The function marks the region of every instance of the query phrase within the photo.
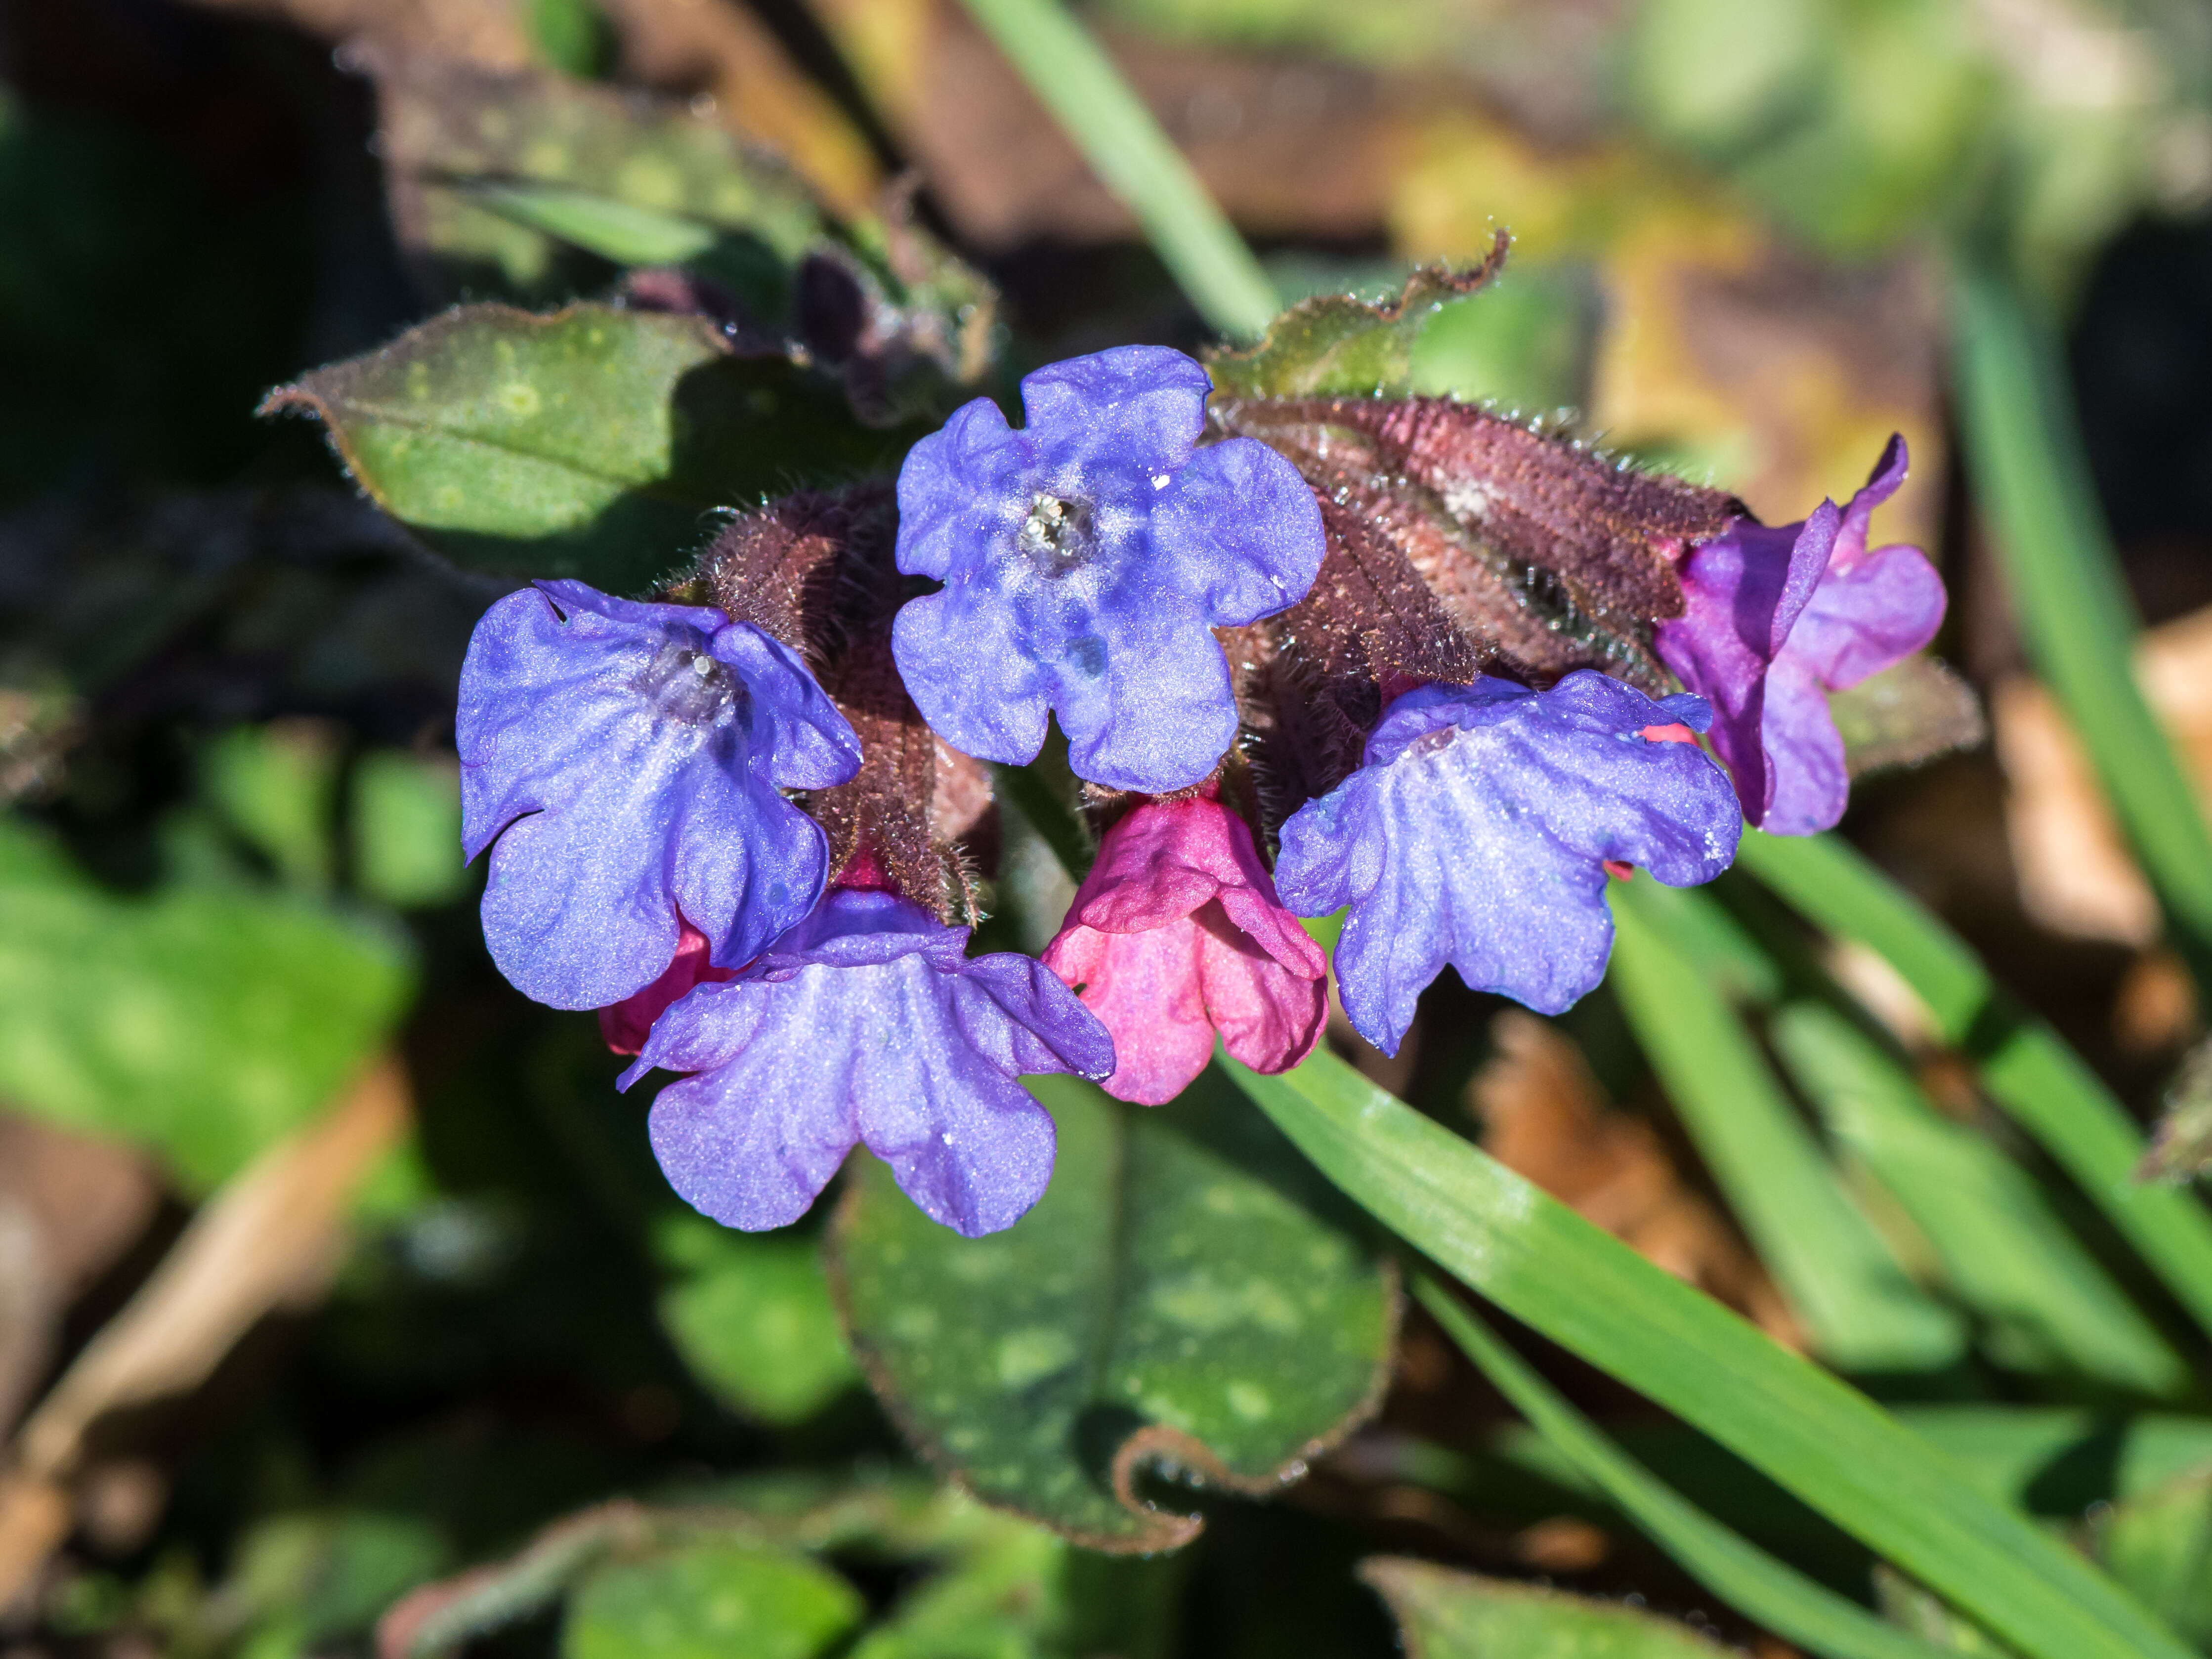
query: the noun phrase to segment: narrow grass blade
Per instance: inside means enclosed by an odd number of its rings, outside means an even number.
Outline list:
[[[2189,777],[2142,695],[2130,659],[2139,623],[2122,580],[2082,452],[2055,344],[2007,281],[1970,261],[1959,266],[1953,286],[1956,391],[1970,477],[1995,522],[2002,568],[2034,662],[2064,707],[2201,981],[2212,986],[2212,838]]]
[[[1833,1009],[1807,1000],[1784,1007],[1771,1022],[1771,1040],[1801,1091],[1817,1105],[1837,1142],[1852,1151],[1907,1213],[1940,1256],[1945,1277],[1963,1302],[1992,1321],[1996,1334],[2027,1343],[2064,1370],[2158,1397],[2184,1392],[2191,1381],[2186,1366],[2054,1212],[2030,1176],[1986,1139],[1939,1114],[1900,1062]]]
[[[1939,1650],[1900,1632],[1770,1555],[1688,1502],[1629,1457],[1433,1278],[1419,1273],[1412,1281],[1413,1294],[1506,1398],[1580,1474],[1705,1588],[1776,1634],[1831,1659],[1935,1659]]]
[[[1902,1407],[1898,1419],[1948,1454],[1979,1489],[1997,1498],[2046,1515],[2077,1519],[2094,1504],[2134,1497],[2212,1462],[2212,1418],[2166,1413],[2118,1414],[2081,1407],[1978,1404]]]
[[[2134,1172],[2143,1153],[2144,1138],[2105,1085],[2060,1037],[2002,992],[1964,941],[1835,836],[1780,837],[1747,830],[1739,848],[1738,862],[1827,932],[1865,944],[1888,962],[1926,1003],[1943,1038],[1977,1062],[1984,1090],[2060,1164],[2137,1249],[2168,1289],[2209,1333],[2212,1331],[2212,1220],[2193,1192],[2137,1182]]]
[[[1843,1381],[1777,1345],[1722,1305],[1674,1278],[1460,1138],[1370,1083],[1326,1050],[1282,1076],[1263,1076],[1227,1061],[1234,1079],[1327,1176],[1401,1237],[1511,1315],[1705,1432],[1939,1595],[1998,1632],[2030,1659],[2186,1659],[2189,1650],[2113,1583],[2024,1516],[1977,1493],[1962,1472]]]
[[[1168,269],[1207,322],[1232,338],[1258,337],[1280,307],[1270,281],[1152,116],[1095,40],[1054,0],[965,0],[967,8],[1073,140],[1104,185],[1134,214]]]
[[[678,264],[699,257],[713,246],[719,234],[717,228],[692,218],[569,187],[546,184],[478,184],[465,191],[471,201],[514,221],[626,265]]]
[[[1632,1026],[1706,1164],[1823,1360],[1844,1370],[1905,1371],[1938,1370],[1960,1358],[1966,1345],[1963,1321],[1916,1286],[1846,1191],[1836,1170],[1782,1089],[1752,1036],[1709,975],[1674,946],[1663,919],[1649,902],[1657,884],[1643,876],[1610,889],[1617,937],[1609,976]],[[1668,893],[1669,908],[1713,906],[1704,894]]]

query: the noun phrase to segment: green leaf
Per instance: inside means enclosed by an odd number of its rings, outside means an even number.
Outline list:
[[[1442,265],[1423,267],[1411,274],[1395,301],[1374,304],[1349,295],[1320,295],[1301,301],[1274,319],[1260,343],[1244,350],[1217,350],[1208,355],[1207,366],[1218,392],[1238,397],[1376,396],[1405,392],[1413,377],[1416,346],[1446,304],[1474,293],[1493,278],[1503,262],[1508,238],[1501,231],[1491,255],[1478,265],[1456,273]]]
[[[750,235],[780,264],[793,261],[826,230],[826,216],[802,180],[779,155],[739,141],[719,122],[696,115],[681,101],[644,97],[552,76],[512,73],[426,55],[365,52],[378,82],[382,150],[402,240],[463,283],[496,270],[521,297],[551,298],[561,294],[556,256],[545,238],[567,238],[566,230],[500,213],[500,203],[480,193],[488,187],[544,188],[699,227]],[[662,263],[666,256],[649,253],[641,263]]]
[[[1941,1036],[1977,1063],[1983,1087],[2073,1178],[2151,1265],[2166,1287],[2206,1330],[2212,1330],[2212,1221],[2194,1194],[2141,1182],[2134,1176],[2144,1152],[2142,1134],[2102,1081],[2058,1036],[2002,993],[1968,946],[1853,850],[1834,836],[1783,837],[1747,830],[1739,848],[1738,862],[1818,925],[1839,937],[1858,940],[1887,961],[1927,1006]]]
[[[678,1275],[659,1297],[660,1319],[680,1357],[706,1387],[741,1413],[767,1424],[788,1425],[805,1420],[858,1380],[811,1239],[773,1235],[752,1236],[724,1229],[694,1215],[665,1217],[656,1238],[657,1252]]]
[[[788,1563],[796,1550],[923,1568],[857,1650],[872,1659],[1027,1659],[1040,1652],[1163,1659],[1165,1624],[1182,1568],[1174,1560],[1103,1556],[1069,1546],[1030,1522],[984,1508],[958,1492],[927,1482],[909,1470],[871,1466],[855,1474],[829,1474],[785,1468],[686,1489],[656,1508],[622,1500],[601,1504],[552,1523],[517,1555],[441,1583],[384,1627],[385,1650],[427,1659],[541,1613],[611,1565],[660,1563],[702,1548]]]
[[[281,1619],[297,1630],[302,1644],[322,1644],[367,1632],[387,1606],[444,1568],[451,1548],[437,1527],[419,1516],[354,1509],[327,1513],[288,1513],[256,1523],[239,1541],[235,1563],[222,1595],[253,1614],[257,1624]]]
[[[703,1541],[647,1560],[604,1565],[586,1580],[572,1601],[561,1638],[563,1659],[794,1659],[823,1654],[860,1624],[866,1610],[862,1597],[841,1576],[802,1557],[727,1542]]]
[[[1688,1502],[1626,1455],[1436,1281],[1424,1274],[1414,1282],[1414,1295],[1489,1379],[1571,1465],[1703,1585],[1768,1629],[1832,1659],[1933,1659],[1929,1651],[1752,1544]]]
[[[734,356],[716,326],[703,319],[579,304],[544,317],[487,304],[455,309],[415,328],[376,353],[319,369],[268,397],[264,412],[298,409],[322,418],[344,464],[378,503],[457,563],[471,568],[537,576],[577,575],[614,592],[641,592],[703,539],[702,514],[811,480],[824,482],[895,461],[906,439],[855,428],[836,386],[781,358]]]
[[[2069,1370],[2149,1395],[2172,1395],[2188,1387],[2188,1368],[2056,1215],[2030,1176],[1980,1135],[1940,1115],[1899,1062],[1834,1011],[1810,1002],[1784,1008],[1772,1024],[1772,1042],[1801,1090],[1820,1109],[1831,1132],[1897,1200],[1935,1249],[1949,1283],[1966,1304],[2033,1347],[2027,1358],[2055,1358]]]
[[[1010,1516],[996,1516],[947,1565],[909,1590],[853,1650],[851,1659],[1027,1659],[1041,1654],[1112,1655],[1115,1659],[1167,1659],[1179,1565],[1173,1558],[1138,1559],[1098,1555]]]
[[[2194,1047],[2167,1088],[2150,1146],[2137,1169],[2138,1178],[2180,1184],[2212,1168],[2212,1040]]]
[[[1851,688],[1828,695],[1829,710],[1844,744],[1846,764],[1853,779],[1883,769],[1915,764],[1942,754],[1979,745],[1988,736],[1987,722],[1977,695],[1965,681],[1934,658],[1920,653],[1905,659]]]
[[[241,836],[265,856],[287,883],[310,891],[325,890],[334,878],[336,854],[332,834],[338,781],[338,756],[334,735],[325,727],[302,722],[235,727],[210,744],[201,762],[205,792]]]
[[[705,308],[750,338],[786,342],[839,373],[863,418],[881,425],[973,393],[993,368],[1000,342],[996,289],[915,221],[908,196],[892,191],[877,215],[839,222],[779,155],[735,139],[725,126],[678,100],[426,58],[369,55],[379,76],[387,167],[401,234],[461,294],[501,291],[537,302],[597,290],[605,279],[600,259],[627,267],[683,267],[706,285],[652,288],[655,307]]]
[[[2091,1531],[2096,1559],[2185,1637],[2203,1647],[2212,1646],[2212,1464],[2116,1505],[2096,1518]]]
[[[2158,1413],[2117,1414],[2067,1407],[1976,1405],[1901,1407],[1898,1415],[1915,1432],[1941,1448],[1977,1488],[2002,1501],[2029,1508],[2035,1513],[2075,1518],[2094,1504],[2134,1497],[2212,1459],[2212,1418]]]
[[[1448,301],[1431,314],[1412,347],[1405,389],[1419,395],[1450,397],[1511,410],[1548,413],[1582,403],[1600,310],[1594,284],[1584,272],[1559,266],[1533,267],[1516,264],[1510,280],[1499,280],[1471,295]]]
[[[1709,978],[1672,944],[1664,924],[1668,911],[1711,907],[1706,896],[1675,891],[1657,909],[1649,901],[1657,884],[1642,876],[1610,890],[1617,937],[1608,976],[1644,1049],[1708,1167],[1806,1328],[1814,1349],[1832,1363],[1853,1370],[1939,1370],[1962,1353],[1966,1335],[1960,1321],[1915,1285],[1844,1188],[1837,1172],[1778,1084],[1751,1036]]]
[[[619,45],[611,24],[592,0],[527,0],[526,13],[526,28],[536,52],[548,65],[572,77],[590,78],[603,75],[614,61]]]
[[[412,992],[409,957],[397,939],[312,903],[242,888],[170,889],[143,900],[112,896],[77,873],[52,844],[19,824],[0,819],[0,1096],[12,1105],[77,1129],[132,1141],[156,1152],[190,1192],[206,1192],[326,1105],[386,1040]]]
[[[1401,1641],[1409,1659],[1717,1659],[1724,1650],[1686,1627],[1628,1607],[1602,1603],[1531,1585],[1486,1578],[1412,1559],[1376,1557],[1360,1564],[1359,1576],[1382,1597],[1401,1626]]]
[[[833,1230],[832,1278],[862,1365],[890,1409],[931,1460],[983,1501],[1030,1516],[1096,1548],[1157,1551],[1194,1537],[1201,1522],[1142,1503],[1136,1485],[1143,1466],[1171,1461],[1230,1487],[1267,1492],[1288,1482],[1376,1407],[1386,1377],[1398,1306],[1394,1278],[1330,1191],[1211,1073],[1167,1108],[1130,1108],[1073,1079],[1030,1079],[1060,1127],[1053,1185],[1034,1211],[1007,1231],[970,1242],[931,1222],[897,1191],[886,1168],[871,1162],[858,1170]]]
[[[1992,271],[1964,263],[1953,282],[1956,393],[1970,477],[1997,533],[1993,538],[2030,653],[2086,750],[2203,988],[2212,989],[2212,839],[2196,788],[2147,704],[2134,672],[2132,653],[2139,627],[2090,478],[2063,364],[2049,330],[2031,316],[2017,290]]]
[[[377,750],[362,756],[352,777],[350,830],[355,884],[361,892],[384,903],[399,907],[434,906],[457,899],[468,884],[461,853],[461,821],[458,763],[453,757],[422,757],[392,750]]]
[[[1839,1379],[1776,1345],[1752,1327],[1324,1052],[1278,1078],[1228,1065],[1237,1083],[1330,1179],[1394,1231],[1509,1313],[1709,1436],[2035,1659],[2182,1659],[2188,1650],[2118,1587],[2021,1516],[1983,1497],[1943,1455]]]
[[[1992,1638],[1984,1629],[1916,1583],[1882,1564],[1876,1564],[1872,1574],[1877,1602],[1888,1620],[1943,1653],[1977,1656],[1981,1659],[2016,1659],[2010,1650]]]
[[[641,266],[684,264],[706,255],[721,240],[712,223],[665,210],[556,185],[485,183],[467,187],[468,198],[492,212],[591,251],[621,264]]]

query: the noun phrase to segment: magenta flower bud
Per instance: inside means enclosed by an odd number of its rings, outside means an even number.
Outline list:
[[[1165,1103],[1194,1079],[1211,1057],[1217,1030],[1231,1055],[1261,1073],[1280,1073],[1306,1058],[1322,1035],[1327,1017],[1326,956],[1280,902],[1244,820],[1214,798],[1142,801],[1110,829],[1060,933],[1042,953],[1044,963],[1071,986],[1113,1035],[1118,1066],[1103,1086],[1121,1099],[1149,1105]]]

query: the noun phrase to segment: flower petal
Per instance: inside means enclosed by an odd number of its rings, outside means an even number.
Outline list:
[[[1824,575],[1840,528],[1842,514],[1832,502],[1825,502],[1802,524],[1771,528],[1747,520],[1692,550],[1682,565],[1684,614],[1656,624],[1654,639],[1660,656],[1690,690],[1714,704],[1713,745],[1729,769],[1747,817],[1758,823],[1771,800],[1775,787],[1759,740],[1765,671],[1784,646]]]
[[[1783,653],[1832,690],[1845,690],[1928,645],[1939,629],[1947,609],[1947,595],[1940,576],[1920,549],[1895,544],[1874,551],[1846,568],[1831,570],[1799,619]]]
[[[1302,929],[1294,933],[1311,956],[1286,949],[1289,939],[1280,939],[1274,951],[1229,911],[1229,894],[1194,918],[1202,937],[1200,975],[1206,1015],[1231,1056],[1261,1073],[1280,1073],[1302,1061],[1316,1048],[1327,1024],[1326,957]],[[1243,908],[1249,916],[1256,907],[1248,902]]]
[[[648,1136],[657,1159],[675,1190],[696,1209],[726,1225],[755,1231],[785,1225],[804,1214],[859,1137],[851,1101],[855,1082],[868,1071],[851,1046],[822,1042],[823,1021],[844,1013],[836,970],[820,969],[781,986],[742,982],[700,988],[664,1016],[640,1063],[673,1064],[700,1046],[697,1028],[727,1022],[742,1036],[713,1044],[721,1056],[713,1066],[663,1089],[648,1115]],[[664,1042],[660,1029],[673,1023],[679,1026]]]
[[[1847,569],[1866,554],[1872,513],[1893,495],[1909,474],[1909,455],[1902,434],[1893,434],[1864,485],[1845,507],[1836,544],[1830,559],[1831,569]]]
[[[1203,430],[1205,403],[1212,386],[1203,367],[1185,354],[1164,346],[1130,345],[1055,362],[1031,372],[1021,382],[1025,430],[1042,447],[1078,467],[1103,464],[1115,471],[1163,470],[1183,464]]]
[[[754,703],[755,742],[765,750],[764,776],[777,787],[797,789],[824,789],[848,781],[859,771],[862,754],[857,736],[794,651],[751,623],[733,623],[716,631],[708,647],[716,659],[737,669]]]
[[[1015,1079],[1018,1072],[1111,1072],[1114,1053],[1104,1029],[1042,964],[1016,956],[963,957],[966,930],[945,927],[910,902],[886,893],[839,890],[736,980],[700,987],[661,1015],[623,1086],[657,1066],[696,1073],[664,1091],[650,1115],[651,1140],[673,1187],[698,1209],[728,1224],[754,1229],[783,1224],[805,1211],[857,1139],[890,1164],[901,1184],[932,1218],[971,1236],[1010,1225],[1044,1190],[1054,1152],[1051,1118]]]
[[[1208,619],[1214,626],[1241,626],[1285,610],[1302,600],[1316,579],[1326,546],[1320,511],[1311,489],[1289,460],[1263,443],[1239,436],[1200,448],[1174,477],[1152,517],[1151,537],[1158,556],[1182,566],[1190,590],[1201,595]]]
[[[1051,702],[1052,678],[1029,653],[1018,631],[1018,617],[996,591],[980,581],[963,581],[904,605],[893,621],[893,653],[901,678],[925,720],[951,747],[976,758],[1019,765],[1034,759],[1042,746]]]
[[[1786,652],[1767,678],[1763,739],[1777,787],[1763,826],[1770,834],[1812,835],[1831,829],[1839,821],[1848,803],[1850,781],[1844,745],[1830,712],[1825,689],[1806,667]]]
[[[1074,769],[1091,781],[1152,794],[1187,787],[1206,777],[1235,736],[1238,720],[1214,626],[1248,622],[1294,605],[1314,579],[1325,544],[1317,506],[1291,464],[1261,443],[1238,438],[1196,452],[1211,382],[1195,361],[1164,347],[1131,346],[1050,365],[1024,379],[1024,428],[1012,433],[994,407],[978,400],[912,450],[901,472],[897,568],[942,580],[944,590],[908,601],[894,623],[894,658],[917,708],[945,740],[968,755],[1012,763],[1034,758],[1052,713],[1069,736]]]
[[[1067,984],[1084,984],[1083,1002],[1115,1036],[1115,1069],[1102,1085],[1117,1099],[1154,1106],[1172,1099],[1200,1073],[1212,1054],[1215,1027],[1209,1015],[1201,975],[1200,952],[1204,937],[1196,923],[1186,917],[1142,931],[1109,933],[1083,926],[1064,931],[1048,949],[1046,962]]]
[[[1541,695],[1488,678],[1471,688],[1422,687],[1396,700],[1370,741],[1368,762],[1328,796],[1302,808],[1285,824],[1276,878],[1285,903],[1307,915],[1351,904],[1335,964],[1347,1013],[1362,1034],[1389,1053],[1401,1042],[1419,993],[1449,961],[1471,988],[1508,995],[1546,1013],[1567,1008],[1601,977],[1613,933],[1604,896],[1606,860],[1642,866],[1671,885],[1707,881],[1731,861],[1741,825],[1725,779],[1694,746],[1642,738],[1644,728],[1668,724],[1668,710],[1628,686],[1583,670]]]

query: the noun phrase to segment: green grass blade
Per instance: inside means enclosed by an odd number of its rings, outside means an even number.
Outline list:
[[[1582,1475],[1706,1589],[1774,1633],[1831,1659],[1937,1659],[1938,1650],[1897,1629],[1765,1553],[1680,1497],[1623,1452],[1437,1280],[1419,1273],[1411,1284],[1414,1296],[1506,1398]]]
[[[1962,1301],[1990,1320],[2000,1334],[2016,1333],[2068,1370],[2157,1397],[2184,1392],[2190,1382],[2187,1367],[2051,1209],[2032,1178],[1988,1140],[1938,1113],[1906,1069],[1869,1036],[1828,1006],[1808,1001],[1786,1006],[1772,1020],[1771,1041],[1802,1093],[1816,1103],[1837,1143],[1850,1150],[1910,1216],[1942,1261],[1945,1277]]]
[[[1833,836],[1780,837],[1747,830],[1738,851],[1738,862],[1827,932],[1867,945],[1888,962],[1926,1003],[1943,1038],[1978,1063],[1984,1091],[2061,1165],[2141,1253],[2165,1285],[2207,1331],[2212,1331],[2212,1218],[2191,1190],[2136,1182],[2133,1172],[2143,1152],[2143,1136],[2107,1088],[2063,1040],[2002,992],[1966,945],[1852,849]]]
[[[614,262],[628,265],[679,264],[699,257],[715,245],[718,228],[692,218],[566,186],[535,184],[481,184],[465,191],[470,200],[516,222],[559,238]]]
[[[1232,338],[1257,338],[1280,307],[1267,276],[1152,116],[1097,42],[1054,0],[964,0],[968,9],[1077,146],[1102,181],[1135,216],[1169,270],[1210,325]]]
[[[2032,656],[2064,708],[2202,981],[2212,983],[2212,841],[2192,785],[2141,693],[2130,659],[2139,623],[2122,580],[2082,453],[2055,343],[2005,280],[1984,268],[1962,263],[1953,285],[1956,391],[1970,477],[1994,520],[2002,568]]]
[[[1237,1082],[1331,1180],[1400,1237],[1504,1310],[1707,1434],[1936,1593],[1990,1626],[2031,1659],[2185,1659],[2189,1650],[2122,1589],[2024,1516],[1980,1495],[1951,1462],[1840,1379],[1775,1344],[1729,1310],[1671,1276],[1457,1136],[1368,1082],[1326,1050],[1282,1076],[1262,1076],[1228,1061]]]
[[[1668,913],[1685,906],[1713,908],[1705,895],[1670,892],[1655,907],[1656,882],[1642,876],[1610,888],[1617,939],[1608,975],[1631,1025],[1711,1173],[1824,1360],[1844,1370],[1910,1371],[1942,1369],[1963,1355],[1966,1340],[1963,1322],[1915,1285],[1847,1192],[1836,1169],[1782,1089],[1750,1032],[1707,973],[1674,945]]]
[[[1979,1488],[1995,1497],[2043,1513],[2077,1520],[2092,1504],[2136,1496],[2212,1461],[2212,1418],[2164,1413],[2115,1414],[2087,1407],[1973,1404],[1902,1407],[1898,1419],[1949,1454]]]

